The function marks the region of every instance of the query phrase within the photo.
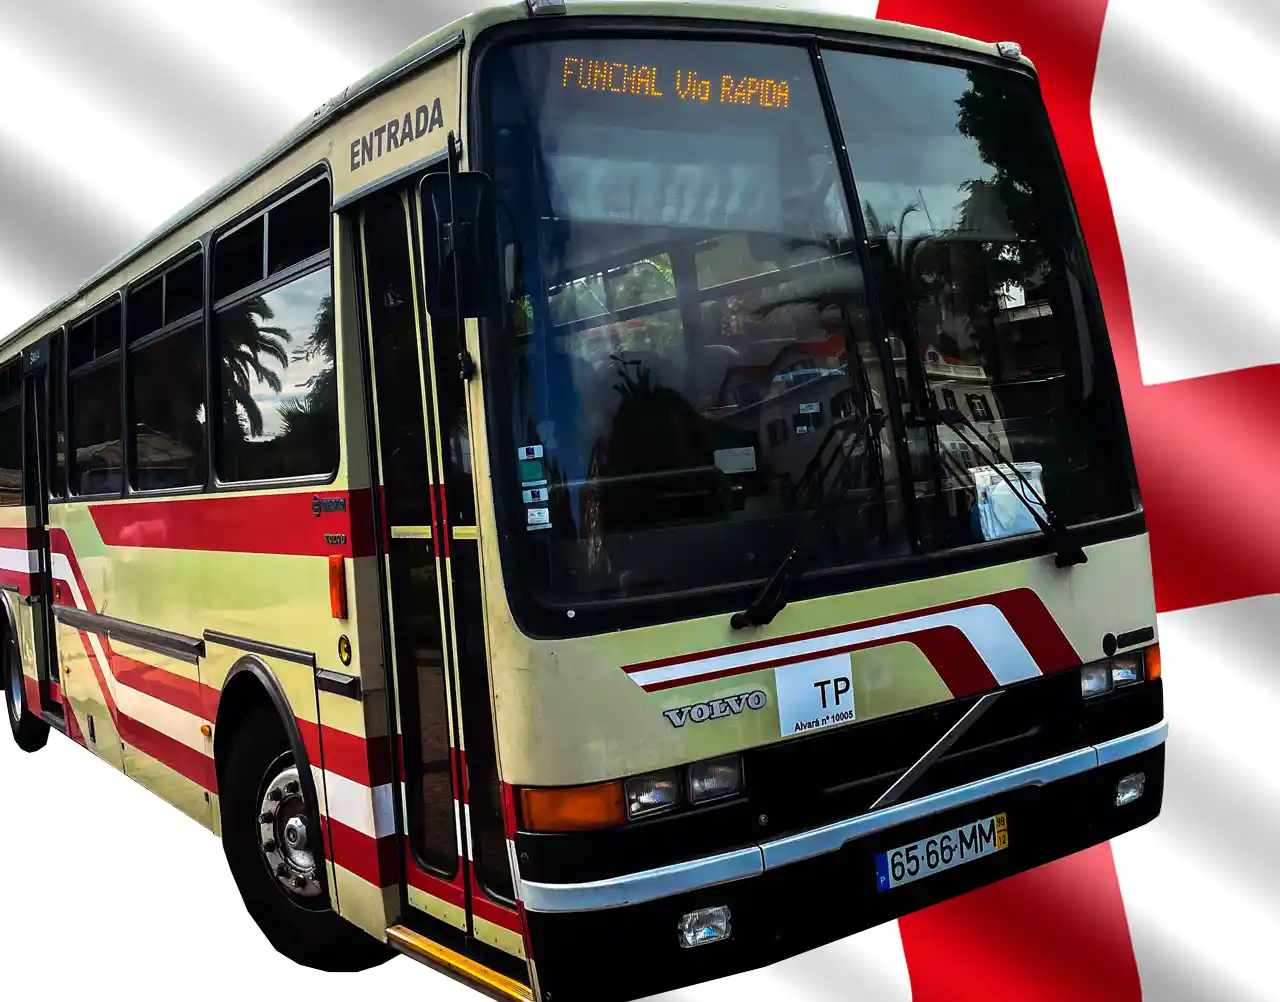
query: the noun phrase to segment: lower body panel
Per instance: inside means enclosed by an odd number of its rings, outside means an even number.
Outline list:
[[[761,867],[754,875],[633,904],[577,911],[532,909],[563,909],[572,894],[533,893],[525,904],[530,940],[541,996],[558,1002],[623,1002],[775,963],[977,888],[1083,850],[1150,822],[1160,813],[1164,773],[1163,729],[1158,742],[1135,754],[1099,756],[1100,765],[1048,782],[1008,789],[929,813],[902,811],[910,819],[890,826],[859,825],[860,819],[761,846]],[[877,855],[998,815],[1007,818],[1007,844],[1001,849],[892,889],[879,888]],[[685,913],[726,905],[732,918],[730,938],[690,948],[680,946],[678,926]],[[1116,805],[1117,783],[1139,771],[1146,778],[1142,796],[1128,804]]]

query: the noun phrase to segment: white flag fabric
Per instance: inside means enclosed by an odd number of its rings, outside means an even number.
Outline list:
[[[1273,303],[1280,252],[1280,4],[1262,0],[815,0],[779,6],[833,9],[1018,43],[1037,65],[1097,276],[1121,378],[1152,540],[1170,732],[1163,816],[1151,825],[1098,848],[767,969],[664,995],[676,1001],[858,999],[870,1002],[1102,1002],[1276,999],[1273,966],[1280,934],[1280,779],[1271,767],[1280,749],[1280,676],[1272,665],[1280,627],[1280,444],[1280,316]],[[470,5],[464,0],[186,0],[53,1],[0,8],[0,332],[15,328],[383,59]],[[74,750],[21,759],[0,741],[0,936],[12,961],[0,978],[6,997],[83,997],[118,979],[137,1000],[289,995],[339,999],[356,990],[463,1000],[471,992],[412,964],[391,964],[355,982],[302,972],[270,951],[246,917],[214,844],[177,813]]]

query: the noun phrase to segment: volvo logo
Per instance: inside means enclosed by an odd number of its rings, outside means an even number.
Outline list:
[[[700,723],[742,713],[744,709],[759,710],[767,704],[767,694],[760,689],[751,692],[724,697],[673,709],[664,710],[663,714],[674,727],[683,727],[686,722]]]
[[[314,516],[319,517],[322,513],[343,512],[347,511],[346,497],[338,497],[322,498],[318,496],[313,496],[311,507]]]

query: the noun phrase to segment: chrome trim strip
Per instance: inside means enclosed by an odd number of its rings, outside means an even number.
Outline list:
[[[1002,694],[1004,690],[995,690],[984,695],[905,772],[871,805],[870,810],[874,811],[886,808],[897,802],[921,776],[959,740],[986,712]]]
[[[527,911],[546,913],[602,910],[646,902],[689,891],[760,875],[764,870],[761,848],[753,847],[609,879],[573,884],[549,884],[519,880],[519,897]]]
[[[1123,737],[1111,740],[1095,746],[1099,766],[1109,765],[1128,757],[1153,749],[1166,741],[1168,730],[1168,721],[1163,719],[1160,723]]]
[[[1141,731],[934,794],[753,847],[603,880],[572,884],[552,884],[518,880],[518,895],[527,911],[546,913],[591,911],[622,907],[759,875],[767,870],[839,850],[846,842],[1003,793],[1062,780],[1158,747],[1167,738],[1167,720]]]
[[[1097,768],[1096,749],[1091,746],[1082,749],[891,807],[865,814],[806,832],[762,844],[766,868],[777,867],[840,849],[848,841],[1013,790],[1055,782]]]

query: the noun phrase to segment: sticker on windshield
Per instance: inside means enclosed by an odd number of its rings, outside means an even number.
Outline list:
[[[852,662],[848,652],[780,666],[774,668],[780,731],[783,737],[854,721],[856,717],[852,679]]]
[[[815,402],[813,403],[803,403],[799,404],[798,411],[801,414],[821,414],[821,404]]]
[[[543,459],[543,447],[538,445],[520,447],[517,451],[521,488],[527,488],[545,486],[547,481]]]
[[[756,456],[754,447],[749,447],[718,449],[714,453],[714,465],[727,475],[754,472],[757,468]]]
[[[551,528],[551,521],[549,508],[529,508],[527,511],[527,530],[532,531]]]

